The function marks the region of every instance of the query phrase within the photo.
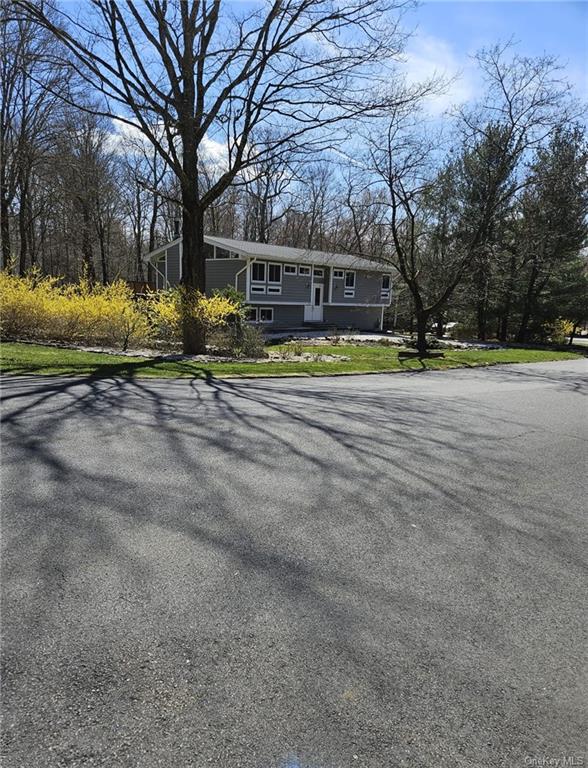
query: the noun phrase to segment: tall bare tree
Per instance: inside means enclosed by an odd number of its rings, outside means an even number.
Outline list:
[[[274,137],[265,150],[270,155],[328,145],[338,138],[337,129],[358,116],[368,116],[407,97],[393,84],[390,66],[403,44],[394,13],[406,3],[386,0],[279,0],[235,13],[235,7],[220,1],[179,0],[139,3],[132,0],[94,0],[83,6],[77,19],[53,1],[12,0],[17,11],[54,33],[83,79],[94,86],[103,96],[102,112],[139,127],[180,180],[183,224],[183,282],[188,289],[204,289],[204,257],[203,242],[205,211],[227,188],[240,170],[261,159],[250,147],[251,136],[262,124]],[[225,143],[225,169],[212,186],[202,192],[199,182],[199,157],[206,137]],[[184,350],[191,352],[203,350],[203,330],[186,318],[184,324]]]

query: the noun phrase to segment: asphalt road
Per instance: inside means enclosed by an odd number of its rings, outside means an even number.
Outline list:
[[[4,768],[48,766],[294,768],[545,765],[540,759],[586,756],[586,556],[584,515],[586,510],[587,361],[452,372],[317,379],[214,381],[94,381],[28,378],[4,380],[3,469],[3,638]]]

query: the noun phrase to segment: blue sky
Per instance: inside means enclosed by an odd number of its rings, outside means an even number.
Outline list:
[[[451,76],[459,70],[462,74],[460,80],[453,85],[450,92],[439,99],[436,106],[440,110],[454,102],[468,100],[476,95],[477,74],[469,57],[479,48],[508,40],[512,37],[518,42],[517,51],[525,55],[554,54],[566,65],[566,75],[581,98],[588,101],[588,2],[555,2],[550,0],[518,2],[499,0],[458,2],[442,0],[424,0],[420,7],[405,16],[405,26],[415,29],[415,35],[407,45],[408,61],[407,66],[414,80],[435,71]]]

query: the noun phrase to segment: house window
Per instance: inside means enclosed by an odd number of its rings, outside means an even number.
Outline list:
[[[282,289],[281,285],[268,285],[267,289],[267,293],[270,294],[280,294],[282,293]]]
[[[272,323],[274,316],[274,311],[272,307],[259,307],[259,322],[264,323]]]
[[[310,275],[311,271],[310,267],[306,266],[299,266],[299,275]]]
[[[297,265],[293,264],[285,264],[284,267],[284,273],[287,274],[296,275],[297,273]]]
[[[247,309],[246,320],[248,322],[253,322],[253,323],[257,322],[258,318],[258,314],[257,307],[250,307]]]
[[[270,263],[268,266],[268,282],[271,283],[277,284],[281,283],[281,272],[282,268],[281,264],[276,264]]]
[[[251,277],[253,282],[265,282],[265,270],[266,266],[264,262],[253,262],[251,265]]]
[[[391,280],[389,275],[383,275],[382,278],[381,299],[390,299],[390,288]]]
[[[261,294],[265,294],[266,290],[266,289],[265,285],[260,285],[252,284],[250,287],[250,292],[253,293]]]
[[[318,277],[322,278],[324,275],[324,270],[321,268],[315,268],[314,271],[314,277]]]
[[[350,289],[354,289],[355,287],[355,272],[353,271],[349,271],[345,272],[345,288]]]
[[[338,279],[343,279],[344,275],[344,271],[342,270],[337,269],[333,270],[333,278]]]

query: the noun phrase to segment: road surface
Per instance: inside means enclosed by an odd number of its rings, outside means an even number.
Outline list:
[[[585,756],[586,439],[586,360],[480,370],[332,378],[193,382],[6,378],[3,387],[3,642],[4,768],[75,766],[271,768],[526,766],[542,759]]]

